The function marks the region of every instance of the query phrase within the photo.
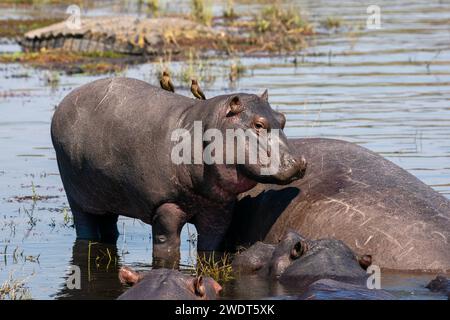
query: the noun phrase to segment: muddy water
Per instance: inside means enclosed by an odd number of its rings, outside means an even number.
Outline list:
[[[449,1],[377,1],[382,10],[382,30],[369,30],[365,28],[367,4],[363,1],[333,1],[299,1],[311,20],[318,22],[329,16],[341,17],[345,25],[338,33],[319,28],[320,33],[312,40],[309,49],[294,56],[278,58],[240,58],[247,71],[234,85],[229,83],[227,73],[230,61],[212,60],[203,64],[210,81],[203,86],[208,97],[233,91],[260,92],[268,87],[272,105],[287,114],[287,134],[291,137],[317,136],[342,139],[360,144],[385,156],[446,196],[450,198],[450,6]],[[0,66],[0,284],[10,278],[24,281],[32,297],[42,299],[67,298],[115,298],[123,289],[117,281],[117,267],[124,264],[144,270],[151,265],[151,228],[139,221],[121,217],[119,223],[121,234],[117,246],[111,247],[75,241],[75,232],[71,225],[70,213],[59,176],[49,133],[50,120],[55,106],[72,88],[101,77],[56,75],[16,64]],[[442,299],[440,295],[431,294],[423,287],[433,276],[384,273],[381,285],[401,299]],[[225,297],[230,298],[261,298],[293,293],[254,278],[233,282],[225,287]],[[156,73],[159,65],[149,63],[131,67],[122,74],[157,84]],[[182,258],[184,265],[192,264],[195,229],[191,226],[182,230]],[[67,290],[65,284],[67,268],[72,264],[80,266],[82,273],[82,290]],[[85,14],[92,15],[123,12],[124,7],[106,2],[101,7],[87,8]],[[39,14],[42,8],[3,10],[2,16],[23,17]],[[171,63],[173,73],[182,73],[187,64]],[[1,51],[21,50],[16,45],[2,42]],[[130,14],[136,14],[139,10],[132,4],[124,6]],[[55,86],[48,85],[48,76],[59,79]],[[248,5],[236,3],[237,10],[248,10]],[[178,5],[169,8],[189,8],[185,1]],[[188,95],[187,88],[180,87],[177,92]],[[214,12],[221,12],[221,5],[214,5]],[[251,11],[262,5],[250,5]]]

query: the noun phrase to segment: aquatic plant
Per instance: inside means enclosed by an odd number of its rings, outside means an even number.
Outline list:
[[[36,188],[33,182],[31,183],[32,193],[32,198],[33,202],[37,202],[35,201],[39,200],[39,197],[36,191]]]
[[[233,279],[233,272],[231,264],[231,259],[229,254],[221,254],[216,256],[214,251],[211,255],[201,255],[197,257],[197,262],[196,266],[195,271],[196,276],[207,276],[212,278],[219,283],[225,283]]]
[[[33,216],[33,211],[35,210],[28,210],[25,208],[23,208],[24,211],[28,218],[28,223],[32,229],[37,224],[38,220],[38,219]]]
[[[256,16],[256,20],[255,27],[258,32],[277,31],[286,31],[303,28],[310,27],[306,20],[302,16],[299,11],[294,7],[284,8],[280,5],[272,5],[264,8],[260,14]]]
[[[193,50],[189,50],[188,56],[188,60],[183,65],[179,73],[175,74],[179,81],[185,84],[190,87],[191,79],[196,79],[200,82],[210,85],[215,81],[215,76],[211,69],[210,65],[204,62],[205,60],[199,57],[197,53]]]
[[[147,0],[145,1],[148,9],[154,16],[158,16],[159,14],[159,0]]]
[[[21,36],[28,31],[48,26],[55,23],[59,22],[63,19],[53,18],[41,18],[37,19],[5,19],[0,20],[0,37],[11,38]]]
[[[69,213],[67,208],[65,206],[62,211],[63,217],[63,225],[66,227],[72,227],[73,229],[74,225],[73,216],[70,214]]]
[[[213,18],[212,7],[210,1],[206,0],[192,0],[191,2],[192,16],[194,19],[196,21],[204,24],[210,26]]]
[[[246,67],[242,64],[240,60],[236,59],[231,62],[229,72],[229,76],[228,74],[229,79],[231,82],[235,81],[242,75],[246,72]]]
[[[0,290],[0,300],[27,300],[31,299],[31,294],[28,288],[26,287],[25,282],[28,279],[23,279],[19,280],[13,278],[12,274],[10,274],[8,279],[1,285]]]
[[[341,27],[343,23],[341,18],[335,17],[330,17],[332,16],[328,17],[323,21],[321,23],[322,26],[327,29],[337,29]]]
[[[228,0],[223,12],[223,17],[226,19],[232,20],[237,18],[238,16],[235,11],[234,8],[234,1],[232,0]]]

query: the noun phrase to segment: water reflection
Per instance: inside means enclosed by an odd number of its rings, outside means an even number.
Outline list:
[[[72,258],[68,266],[78,266],[80,269],[81,282],[80,280],[81,289],[69,289],[66,283],[69,276],[64,277],[65,281],[61,289],[55,296],[56,299],[114,299],[123,292],[124,289],[118,278],[118,271],[121,267],[120,258],[118,254],[117,246],[113,244],[95,243],[84,240],[75,240],[72,250]]]

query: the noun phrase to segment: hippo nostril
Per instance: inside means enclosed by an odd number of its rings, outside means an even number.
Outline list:
[[[156,237],[156,239],[158,242],[159,243],[165,243],[167,241],[167,237],[163,235],[160,235]]]

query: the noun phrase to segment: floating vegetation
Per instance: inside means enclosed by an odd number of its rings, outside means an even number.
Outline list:
[[[212,9],[212,5],[210,1],[206,0],[191,0],[192,16],[194,20],[203,24],[210,26],[213,18]]]
[[[266,7],[262,10],[261,14],[256,17],[257,24],[256,25],[256,29],[258,32],[275,31],[282,31],[286,32],[290,31],[295,30],[302,32],[306,29],[312,28],[309,24],[302,16],[298,10],[293,7],[285,8],[279,5],[273,5]]]
[[[10,274],[8,279],[1,285],[0,290],[0,300],[29,300],[32,298],[29,290],[25,284],[26,279],[17,280],[19,279],[13,279],[12,274]]]
[[[73,216],[69,213],[67,208],[65,206],[62,211],[63,217],[63,226],[72,228],[74,227],[74,223]]]
[[[224,7],[223,16],[224,18],[229,20],[233,20],[238,18],[238,16],[234,9],[234,1],[232,0],[228,0],[225,9]]]
[[[146,0],[146,5],[150,13],[154,15],[155,17],[159,15],[159,0]]]
[[[34,210],[28,210],[25,208],[23,208],[23,210],[27,216],[28,218],[28,223],[32,229],[36,225],[39,220],[38,219],[34,217]]]
[[[232,82],[236,81],[236,80],[246,72],[246,67],[239,61],[241,60],[233,60],[230,65],[229,74],[229,80]]]
[[[11,38],[21,36],[28,31],[44,27],[61,21],[61,19],[49,18],[44,18],[40,19],[22,19],[20,20],[16,19],[12,19],[0,20],[0,37]]]
[[[188,58],[186,62],[179,73],[175,74],[175,77],[181,82],[187,85],[190,85],[191,79],[195,79],[208,85],[212,84],[216,78],[213,72],[211,72],[211,66],[205,62],[205,60],[199,57],[197,53],[193,50],[190,50],[188,54]]]
[[[38,194],[36,188],[39,186],[34,185],[33,181],[30,186],[31,188],[31,195],[21,196],[16,196],[11,199],[7,200],[10,202],[16,201],[18,202],[31,201],[35,203],[38,201],[42,201],[56,198],[60,197],[56,195],[53,196],[49,195],[40,195]],[[27,155],[30,156],[34,156],[32,155]]]
[[[57,88],[60,82],[60,80],[59,73],[55,71],[46,71],[44,75],[44,82],[52,88]],[[33,186],[34,188],[34,185]]]
[[[321,26],[322,26],[327,29],[336,29],[340,28],[343,24],[342,19],[337,17],[328,17],[323,21],[321,22]]]
[[[213,55],[222,54],[230,56],[241,53],[248,55],[263,53],[269,54],[299,51],[306,46],[305,36],[313,35],[314,30],[296,6],[283,7],[280,3],[264,6],[260,13],[237,16],[233,0],[228,0],[220,17],[213,17],[211,0],[191,0],[191,20],[187,20],[185,15],[161,17],[156,21],[150,18],[140,19],[137,27],[135,21],[123,17],[124,28],[118,30],[108,17],[99,17],[95,19],[84,19],[84,31],[74,35],[61,35],[61,27],[58,23],[44,30],[32,30],[18,40],[26,52],[20,52],[0,54],[0,63],[23,63],[36,67],[63,70],[68,74],[115,74],[124,70],[127,65],[156,60],[169,54],[176,56],[177,60],[188,60],[194,50],[203,58]],[[185,82],[195,73],[196,78],[209,82],[209,74],[200,74],[189,66],[183,70]],[[158,12],[161,4],[156,0],[149,0],[144,2],[152,12]],[[149,33],[148,26],[152,26],[156,23],[161,26],[158,32]],[[113,45],[107,41],[112,38],[116,39]]]
[[[29,64],[35,67],[43,67],[51,69],[62,69],[71,74],[94,74],[117,73],[124,70],[129,63],[132,58],[115,52],[70,52],[58,50],[42,50],[39,52],[20,52],[0,54],[0,63],[20,63]],[[59,84],[59,74],[55,73],[47,73],[45,79],[48,84],[53,86]],[[136,63],[139,59],[134,58]]]

